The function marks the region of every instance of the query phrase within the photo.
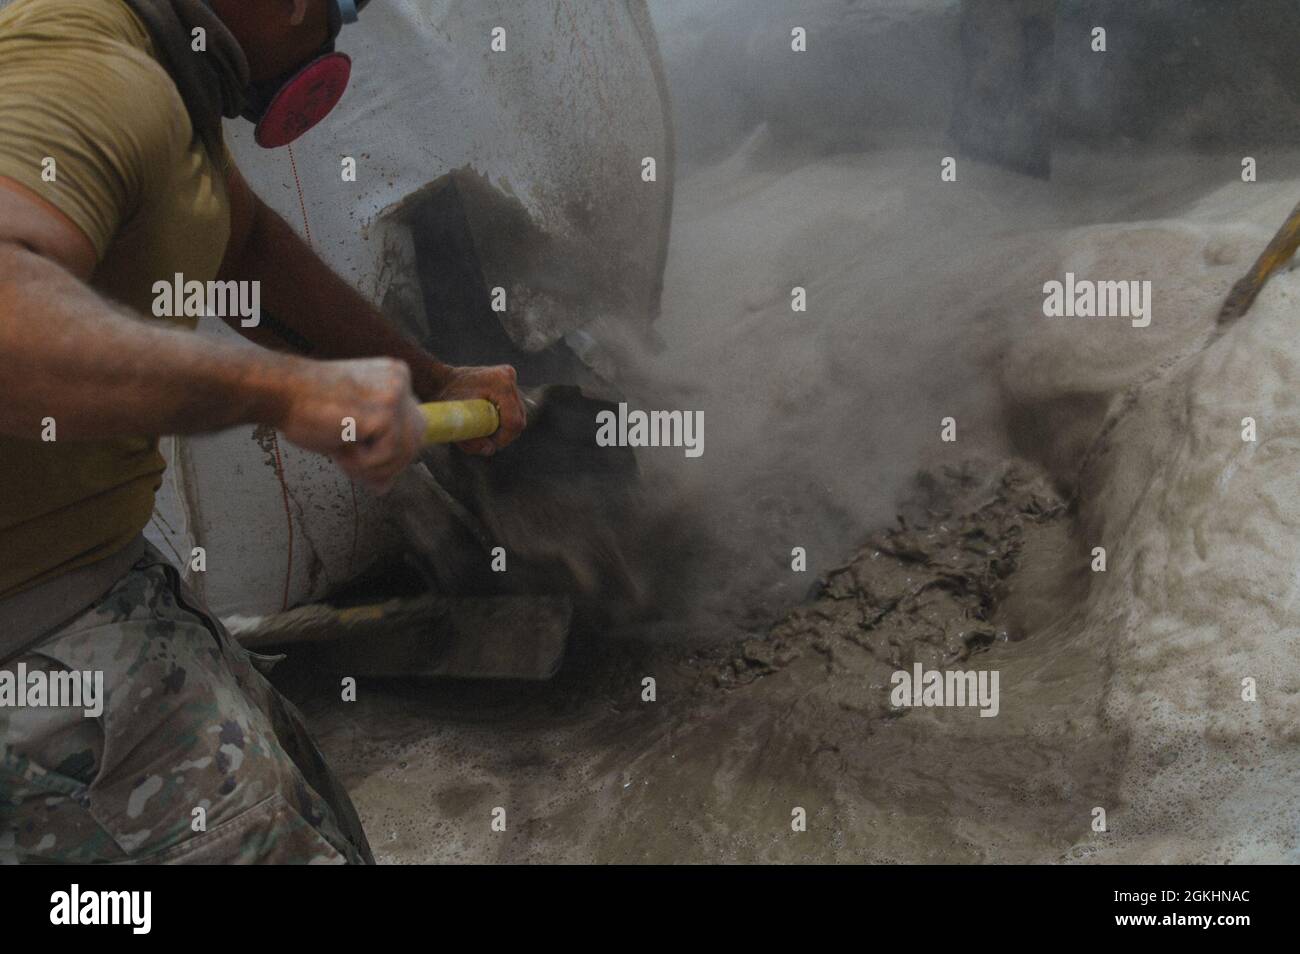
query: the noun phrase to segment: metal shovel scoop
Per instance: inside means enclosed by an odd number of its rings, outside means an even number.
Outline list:
[[[450,452],[444,446],[494,434],[500,424],[496,407],[484,399],[423,404],[426,458],[401,476],[389,494],[390,512],[406,538],[408,555],[432,591],[428,595],[361,606],[337,607],[317,603],[270,617],[247,620],[235,636],[250,649],[304,642],[321,643],[322,662],[358,675],[411,676],[540,680],[552,677],[562,660],[573,614],[573,597],[634,602],[641,596],[618,538],[619,521],[628,513],[637,468],[629,448],[599,448],[594,441],[597,412],[615,407],[567,385],[524,393],[530,425],[517,442],[488,460]],[[493,569],[504,555],[504,573]]]

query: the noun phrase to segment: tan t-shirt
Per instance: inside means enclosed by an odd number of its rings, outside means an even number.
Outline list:
[[[0,12],[0,176],[16,181],[67,215],[90,238],[100,258],[91,285],[151,320],[155,283],[182,274],[186,281],[215,279],[231,233],[227,185],[228,153],[213,159],[195,134],[176,87],[155,56],[150,36],[133,12],[119,0],[18,0]],[[155,436],[84,441],[62,440],[44,441],[42,420],[31,421],[31,438],[0,437],[0,598],[122,549],[148,524],[164,467]],[[39,315],[31,315],[31,335],[42,335]],[[60,387],[77,388],[79,381],[59,382]]]

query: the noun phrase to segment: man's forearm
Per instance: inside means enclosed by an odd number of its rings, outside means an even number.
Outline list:
[[[283,220],[260,201],[254,200],[255,208],[249,237],[238,258],[226,264],[221,278],[261,282],[262,309],[311,346],[311,357],[336,359],[387,356],[405,361],[411,368],[414,390],[427,399],[434,397],[445,385],[448,369],[389,323],[369,301],[333,272]],[[273,334],[267,329],[239,329],[246,337],[263,344],[273,344]]]
[[[225,344],[131,316],[98,295],[60,266],[16,244],[0,245],[0,384],[0,434],[37,440],[46,417],[55,419],[59,439],[88,439],[130,435],[159,435],[211,431],[242,423],[277,423],[286,410],[288,384],[298,376],[302,360],[294,357]]]

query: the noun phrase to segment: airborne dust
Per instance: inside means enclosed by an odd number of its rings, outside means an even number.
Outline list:
[[[644,625],[580,633],[557,681],[542,686],[389,684],[349,707],[305,703],[327,754],[344,775],[381,861],[856,861],[1279,860],[1297,851],[1296,688],[1290,676],[1300,635],[1300,520],[1293,479],[1300,429],[1296,400],[1295,278],[1280,275],[1238,326],[1211,343],[1217,305],[1300,195],[1300,156],[1274,147],[1258,184],[1241,183],[1241,150],[1215,118],[1235,111],[1219,101],[1181,122],[1101,122],[1110,85],[1091,85],[1080,55],[1060,81],[1072,112],[1045,180],[959,157],[957,182],[939,181],[961,58],[960,4],[917,0],[740,4],[661,0],[653,6],[677,103],[682,158],[657,355],[609,340],[624,369],[620,387],[641,406],[704,411],[709,451],[697,460],[673,450],[640,453],[647,484],[678,530],[663,536],[658,587],[674,610]],[[890,673],[913,664],[1000,672],[1000,713],[889,706]],[[1042,285],[1067,274],[1153,282],[1153,322],[1043,317]],[[809,29],[811,52],[787,68],[791,7]],[[508,807],[508,832],[488,830],[492,807]],[[806,289],[807,312],[791,310],[793,287]],[[807,572],[790,569],[794,547],[807,553]],[[806,811],[807,832],[790,830],[795,808]],[[641,701],[645,677],[656,679],[656,701]],[[954,419],[956,442],[941,441],[943,419]],[[1095,547],[1106,549],[1106,571],[1094,573]],[[1187,31],[1207,29],[1199,14],[1181,21]],[[1257,685],[1257,702],[1243,700],[1243,679]],[[1241,439],[1248,416],[1262,436]]]

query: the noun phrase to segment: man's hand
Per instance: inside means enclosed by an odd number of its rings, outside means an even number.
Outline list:
[[[410,372],[406,363],[388,357],[328,362],[302,361],[288,382],[288,400],[278,425],[288,439],[299,446],[331,457],[350,478],[367,484],[378,493],[385,493],[400,473],[417,458],[425,423],[412,392]]]
[[[459,448],[472,454],[491,455],[517,438],[526,424],[522,398],[517,391],[515,370],[509,366],[456,368],[445,365],[389,324],[379,311],[351,285],[335,274],[279,216],[254,195],[237,169],[230,174],[229,187],[234,207],[231,240],[219,277],[225,280],[262,281],[262,308],[298,339],[309,344],[312,357],[342,359],[384,355],[404,361],[412,370],[413,391],[422,401],[488,399],[498,407],[501,425],[494,437],[462,443]],[[247,329],[237,322],[231,325],[236,331],[267,347],[282,347],[286,342],[266,327]]]
[[[487,367],[452,367],[446,369],[442,386],[435,398],[441,401],[483,399],[489,400],[497,407],[500,419],[500,428],[493,436],[462,443],[456,446],[467,453],[489,456],[513,442],[526,427],[526,417],[524,403],[516,384],[517,376],[514,368],[506,365]]]

